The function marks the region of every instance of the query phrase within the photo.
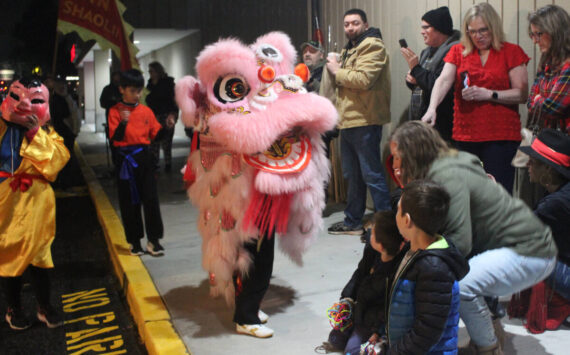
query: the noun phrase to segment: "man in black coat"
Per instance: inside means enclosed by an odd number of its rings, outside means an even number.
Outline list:
[[[431,93],[436,80],[442,72],[445,63],[443,59],[452,46],[458,43],[460,36],[460,32],[453,29],[452,19],[448,8],[444,6],[427,12],[422,16],[421,33],[427,46],[421,53],[419,58],[410,48],[401,48],[402,55],[407,62],[410,69],[405,78],[406,84],[412,91],[409,113],[409,120],[419,120],[425,113],[429,105]],[[446,141],[451,141],[453,122],[453,88],[451,88],[437,110],[438,119],[435,128]]]

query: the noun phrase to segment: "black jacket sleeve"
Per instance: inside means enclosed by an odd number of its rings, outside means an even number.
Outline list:
[[[412,328],[396,343],[391,345],[388,354],[425,354],[439,341],[445,328],[451,308],[452,296],[452,288],[456,279],[454,274],[443,260],[436,256],[425,256],[416,262],[415,266],[405,278],[416,281],[415,296],[415,319]]]
[[[156,115],[177,112],[178,108],[175,101],[175,84],[174,79],[170,77],[166,77],[159,80],[156,86],[149,82],[147,86],[150,92],[146,98],[146,102]]]
[[[374,333],[381,334],[385,333],[386,315],[386,307],[388,295],[390,287],[390,282],[388,275],[386,275],[383,280],[377,280],[381,284],[384,289],[384,294],[381,296],[384,297],[384,302],[381,302],[382,307],[376,308],[375,313],[375,320],[370,330]]]
[[[437,79],[440,75],[443,69],[445,62],[441,61],[435,70],[431,71],[424,68],[419,65],[417,65],[411,70],[411,74],[416,80],[421,89],[425,91],[431,91]]]
[[[370,245],[371,244],[366,244],[364,248],[363,255],[359,263],[357,268],[354,272],[351,278],[344,288],[341,293],[341,298],[345,298],[349,297],[356,301],[356,295],[359,286],[361,282],[366,276],[370,274],[370,270],[374,264],[374,262],[378,254]]]

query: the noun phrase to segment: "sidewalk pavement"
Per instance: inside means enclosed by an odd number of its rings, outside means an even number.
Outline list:
[[[261,307],[270,317],[267,325],[275,331],[275,335],[267,340],[236,334],[231,311],[222,299],[212,299],[209,295],[208,274],[201,268],[201,239],[196,229],[197,208],[190,203],[183,188],[180,171],[189,151],[189,139],[175,137],[173,152],[173,168],[171,173],[160,172],[158,185],[162,215],[165,227],[165,234],[161,244],[166,248],[166,256],[156,258],[146,255],[140,257],[142,267],[148,271],[169,315],[168,320],[189,351],[194,355],[213,354],[315,354],[315,348],[327,339],[330,328],[326,313],[327,308],[339,299],[340,292],[354,271],[361,256],[363,246],[357,236],[334,236],[322,231],[317,241],[304,256],[304,267],[298,267],[280,252],[276,252],[273,275],[270,287]],[[559,330],[536,335],[528,333],[519,320],[509,320],[505,318],[503,322],[506,333],[505,354],[566,354],[570,345],[570,329],[564,327]],[[110,167],[106,164],[105,139],[103,134],[89,131],[89,126],[84,125],[78,141],[86,161],[94,171],[104,191],[118,214],[118,203],[114,178],[109,178]],[[150,330],[143,335],[144,343],[160,344],[162,333]],[[325,227],[343,219],[343,211],[338,211],[325,218]],[[468,336],[464,326],[460,324],[460,345],[468,342]],[[150,353],[174,354],[184,352],[177,348],[176,352],[149,349]],[[131,309],[135,321],[139,321],[138,309]],[[133,259],[139,258],[123,255],[122,261]],[[133,293],[150,291],[133,288]]]

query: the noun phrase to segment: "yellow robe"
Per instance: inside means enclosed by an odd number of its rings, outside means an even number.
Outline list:
[[[54,181],[58,173],[65,165],[69,159],[69,153],[63,143],[63,139],[51,127],[48,132],[40,128],[30,143],[24,136],[19,152],[22,159],[21,164],[13,174],[21,174],[42,175],[46,180],[34,179],[32,184],[27,191],[23,192],[19,189],[14,192],[10,185],[14,178],[9,177],[0,183],[0,277],[11,277],[20,276],[30,264],[42,268],[54,268],[51,253],[51,245],[55,236],[55,198],[54,193],[48,181]],[[0,143],[9,129],[4,120],[0,119]]]

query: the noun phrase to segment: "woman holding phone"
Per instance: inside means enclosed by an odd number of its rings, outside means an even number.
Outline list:
[[[479,3],[468,10],[463,21],[461,42],[452,47],[444,59],[445,65],[433,88],[428,109],[422,120],[433,126],[438,121],[436,110],[445,97],[450,88],[454,85],[454,113],[452,138],[459,149],[476,155],[482,162],[485,170],[495,178],[508,192],[512,193],[514,177],[514,168],[511,163],[521,140],[520,130],[521,126],[518,110],[518,104],[526,102],[528,87],[528,75],[526,65],[530,59],[519,46],[505,41],[500,17],[489,3]]]

